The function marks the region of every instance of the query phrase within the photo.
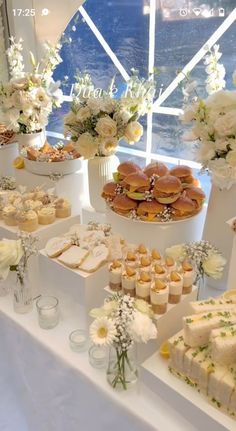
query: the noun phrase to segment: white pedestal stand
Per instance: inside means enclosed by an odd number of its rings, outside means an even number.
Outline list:
[[[0,176],[14,176],[14,172],[13,163],[14,160],[19,154],[18,144],[19,143],[16,142],[2,146],[0,146]]]
[[[207,284],[212,287],[223,290],[227,288],[227,282],[229,271],[229,262],[230,260],[233,242],[233,236],[226,224],[227,220],[228,220],[235,216],[236,210],[236,185],[232,186],[230,190],[225,190],[221,191],[213,185],[211,191],[203,234],[203,239],[209,241],[219,249],[227,260],[224,272],[224,276],[219,280],[208,279]]]

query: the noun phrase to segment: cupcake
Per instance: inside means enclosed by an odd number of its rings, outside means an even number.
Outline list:
[[[56,216],[58,218],[65,218],[70,216],[71,214],[71,205],[69,201],[65,199],[59,199],[55,202]]]
[[[170,274],[169,283],[169,303],[172,304],[176,304],[180,302],[183,288],[183,278],[178,272],[174,271],[173,270]]]
[[[17,197],[12,203],[13,206],[18,209],[21,205],[22,207],[22,201],[23,203],[22,198],[23,197]]]
[[[147,256],[148,252],[148,249],[144,246],[146,245],[140,244],[136,250],[137,253],[140,259],[143,256]]]
[[[134,252],[128,251],[125,259],[125,264],[126,264],[130,267],[135,267],[135,269],[138,265],[138,261],[137,257]]]
[[[13,204],[13,203],[17,198],[21,198],[21,193],[17,191],[11,191],[10,193],[9,191],[8,198],[8,202],[9,204]]]
[[[147,256],[142,256],[140,260],[140,263],[139,268],[141,272],[143,271],[147,272],[151,272],[151,258]]]
[[[55,221],[56,217],[56,212],[55,208],[51,207],[44,207],[38,211],[38,220],[39,224],[44,225],[52,224]]]
[[[166,279],[168,275],[167,271],[163,265],[155,264],[153,269],[154,277],[155,280],[159,279],[160,280],[164,280]]]
[[[167,307],[169,294],[169,288],[167,284],[163,281],[158,279],[151,284],[150,299],[151,303],[154,314],[163,314],[167,311]]]
[[[41,206],[43,206],[41,201],[37,200],[27,199],[29,200],[25,200],[24,204],[25,208],[28,208],[26,209],[37,211],[43,207]]]
[[[124,294],[128,294],[132,297],[136,296],[135,295],[135,291],[136,275],[136,271],[134,267],[128,266],[127,266],[125,270],[122,274],[122,286],[123,292]]]
[[[183,292],[181,293],[186,294],[191,293],[193,284],[195,279],[195,272],[191,263],[190,263],[186,260],[182,263],[183,279]]]
[[[161,264],[162,260],[162,256],[161,255],[157,249],[153,249],[151,253],[151,257],[152,257],[153,264]]]
[[[120,261],[116,260],[114,260],[109,266],[109,286],[111,290],[116,291],[120,291],[122,287],[121,281],[122,275],[122,264]]]
[[[17,211],[15,207],[13,205],[9,205],[5,207],[4,208],[2,212],[3,219],[6,225],[11,226],[17,226],[18,224],[18,222],[16,218]]]
[[[31,232],[35,231],[38,227],[38,216],[36,212],[32,210],[27,210],[29,211],[24,211],[17,214],[17,218],[19,225],[19,229],[23,231],[30,232]]]
[[[170,273],[170,272],[175,270],[176,268],[176,263],[174,259],[172,257],[168,256],[165,259],[165,266],[167,270],[168,273]]]
[[[146,272],[144,271],[140,273],[140,274],[136,281],[136,297],[140,299],[142,299],[148,302],[150,302],[150,296],[151,280],[151,276]]]

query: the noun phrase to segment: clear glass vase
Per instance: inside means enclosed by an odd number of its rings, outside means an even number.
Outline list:
[[[116,389],[125,390],[136,383],[138,378],[136,351],[135,346],[133,346],[129,349],[124,351],[119,347],[115,347],[111,346],[109,352],[109,357],[107,373],[107,380],[112,387]]]
[[[197,279],[196,277],[197,294],[197,300],[201,300],[205,299],[205,285],[206,281],[205,274],[198,274]]]
[[[22,281],[17,276],[17,281],[13,291],[13,301],[14,311],[17,313],[23,314],[32,311],[33,307],[33,297],[32,288],[28,278],[28,275],[25,275]]]

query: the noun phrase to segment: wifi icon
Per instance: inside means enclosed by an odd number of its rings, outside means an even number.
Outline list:
[[[196,16],[199,16],[201,13],[201,8],[193,8],[193,11]]]

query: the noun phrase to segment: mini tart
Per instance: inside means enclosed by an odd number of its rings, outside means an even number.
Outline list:
[[[187,294],[192,292],[192,288],[196,275],[192,265],[188,261],[184,261],[182,264],[183,278],[183,294]]]
[[[132,297],[136,296],[135,295],[135,288],[136,280],[137,274],[136,276],[136,271],[133,267],[127,266],[125,270],[122,274],[122,286],[123,292],[124,294],[128,294]]]
[[[183,278],[181,274],[175,271],[173,271],[170,273],[169,282],[169,303],[174,304],[178,303],[180,302],[183,288]]]
[[[16,217],[18,217],[19,227],[20,230],[28,232],[32,232],[36,230],[38,227],[38,216],[36,212],[32,210],[29,210],[29,211],[21,213],[21,214]]]
[[[175,270],[176,268],[176,263],[172,257],[168,256],[166,256],[165,259],[165,268],[166,268],[168,273],[169,273]]]
[[[122,287],[122,269],[123,269],[121,261],[115,260],[109,265],[109,286],[111,290],[116,291],[120,291]]]
[[[153,268],[154,280],[165,280],[167,278],[168,274],[167,270],[166,269],[163,265],[155,264]]]
[[[2,212],[3,219],[6,225],[11,226],[18,226],[18,222],[16,218],[16,214],[17,214],[16,208],[13,205],[9,205],[5,207],[4,208]]]
[[[138,267],[139,262],[138,261],[137,255],[132,252],[128,251],[125,259],[125,263],[127,266],[134,267],[134,268]]]
[[[139,276],[136,281],[136,297],[144,300],[148,302],[150,302],[150,295],[151,281],[151,276],[145,272],[141,272]]]
[[[38,220],[39,224],[44,225],[52,224],[56,219],[56,212],[55,208],[51,207],[44,207],[38,211]]]
[[[150,273],[152,268],[151,263],[151,261],[150,257],[146,256],[142,256],[140,260],[140,263],[139,268],[141,272],[144,271],[148,272]]]
[[[58,218],[66,218],[70,216],[71,214],[71,205],[69,201],[65,199],[57,199],[59,200],[55,202],[56,216]]]
[[[168,284],[160,280],[156,280],[156,281],[152,283],[151,288],[150,295],[150,299],[152,307],[154,314],[163,314],[167,311],[167,307],[169,295],[169,289]]]

